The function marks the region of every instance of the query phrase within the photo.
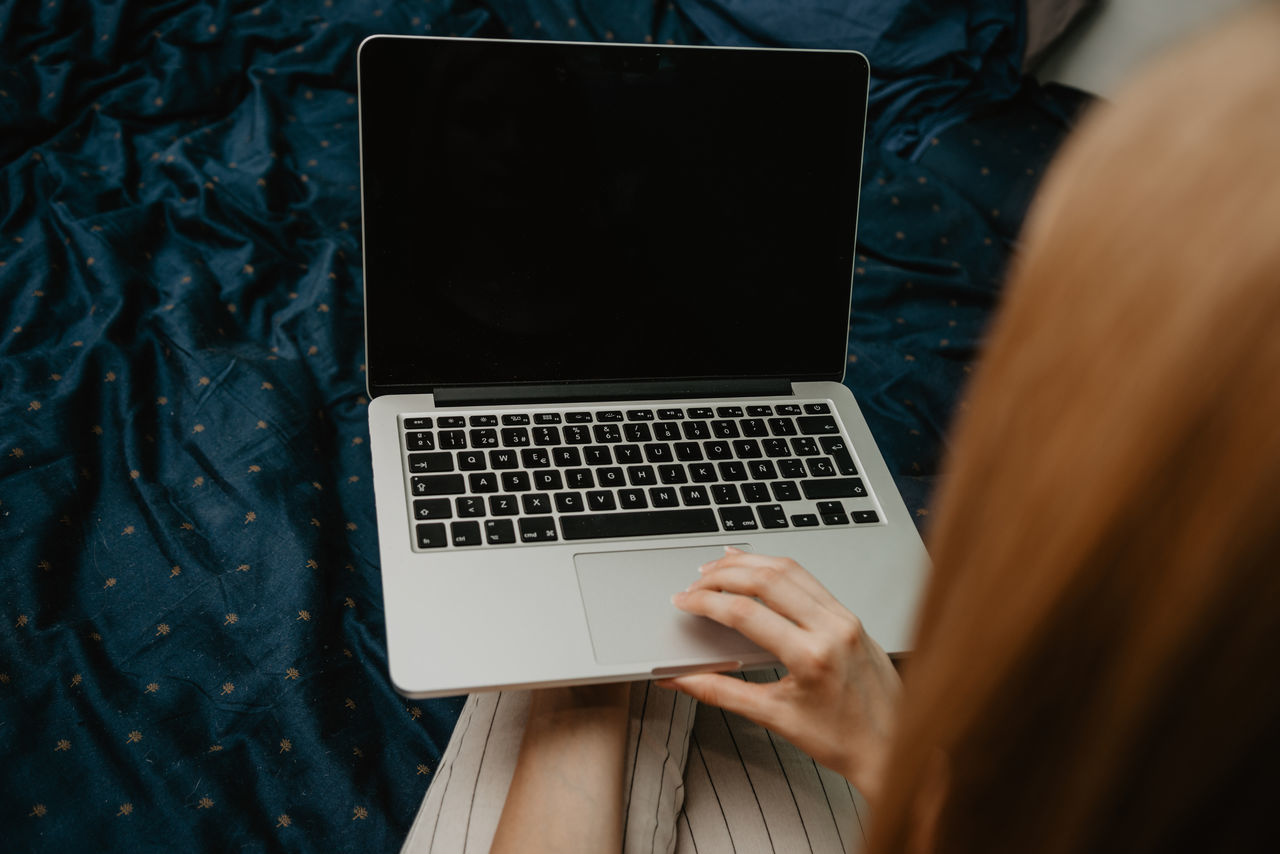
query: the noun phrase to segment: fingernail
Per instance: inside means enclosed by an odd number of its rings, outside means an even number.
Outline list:
[[[713,561],[702,564],[698,568],[699,573],[703,573],[707,572],[710,567],[714,562]]]
[[[743,551],[731,545],[725,546],[725,550],[727,554],[742,554]]]

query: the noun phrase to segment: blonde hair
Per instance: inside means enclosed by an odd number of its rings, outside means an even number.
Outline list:
[[[946,781],[931,836],[936,851],[1033,852],[1233,849],[1280,830],[1270,814],[1280,760],[1280,680],[1271,668],[1280,656],[1280,6],[1268,3],[1160,62],[1109,105],[1098,107],[1064,148],[1035,203],[1006,295],[958,428],[930,540],[936,570],[920,618],[917,652],[907,668],[903,716],[874,820],[870,851],[900,851],[908,846],[939,757],[945,757]]]

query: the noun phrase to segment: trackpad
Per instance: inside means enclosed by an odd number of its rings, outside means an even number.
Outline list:
[[[698,578],[698,566],[724,555],[722,546],[590,553],[575,555],[576,569],[596,659],[601,664],[684,662],[690,660],[727,661],[762,652],[761,648],[735,631],[708,619],[680,612],[670,601],[672,595],[685,589]],[[750,546],[738,544],[746,552]]]

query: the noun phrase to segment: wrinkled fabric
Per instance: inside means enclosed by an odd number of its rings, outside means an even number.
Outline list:
[[[387,680],[364,390],[355,49],[372,32],[701,43],[734,40],[690,3],[419,0],[412,2],[43,2],[0,6],[0,638],[0,749],[7,761],[0,788],[6,850],[397,850],[431,778],[463,700],[406,701]],[[1021,119],[985,138],[992,164],[967,163],[970,126],[965,118],[926,138],[920,110],[900,110],[903,136],[926,146],[914,161],[878,143],[867,149],[848,375],[910,507],[924,524],[945,432],[989,315],[1026,198],[993,215],[988,200],[1051,153],[1066,123],[1046,113],[1042,92],[1021,89],[990,104],[1047,118],[1032,132]],[[902,74],[885,85],[910,86],[912,63],[931,66],[937,27],[920,23],[933,5],[903,3],[882,28],[858,36],[874,63],[878,38],[896,50]],[[770,21],[812,31],[812,9],[779,2]],[[1019,39],[990,37],[979,67],[1010,61]],[[1043,145],[1026,164],[1010,151],[1022,137]],[[753,29],[732,38],[775,45],[783,36]]]

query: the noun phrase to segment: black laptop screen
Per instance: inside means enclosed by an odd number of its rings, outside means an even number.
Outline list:
[[[532,43],[378,37],[364,43],[359,60],[368,371],[374,393],[441,386],[748,377],[837,380],[843,374],[867,85],[866,60],[851,53]]]

